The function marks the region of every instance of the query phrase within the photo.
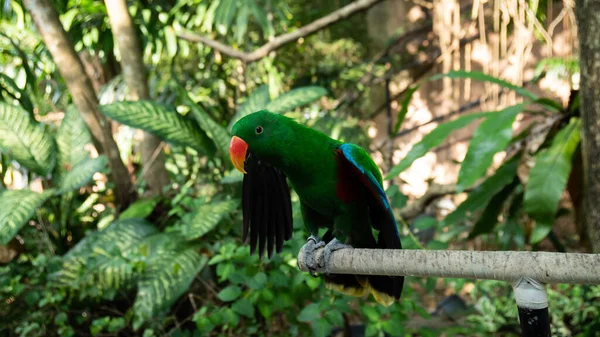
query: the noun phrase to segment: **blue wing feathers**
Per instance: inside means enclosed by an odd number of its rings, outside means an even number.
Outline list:
[[[367,153],[356,145],[347,143],[340,145],[341,151],[346,160],[356,168],[362,175],[362,177],[367,179],[362,179],[368,186],[369,190],[374,191],[373,195],[388,214],[393,223],[389,224],[378,224],[381,226],[389,226],[393,227],[395,234],[399,240],[399,235],[396,223],[396,221],[387,197],[380,183],[375,176],[374,173],[363,166],[356,160],[360,156],[367,156],[369,160],[371,160]],[[375,164],[372,165],[376,167]]]

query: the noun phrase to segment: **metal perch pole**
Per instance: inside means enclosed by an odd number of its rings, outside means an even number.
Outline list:
[[[420,250],[357,249],[348,248],[335,251],[330,255],[327,268],[331,274],[361,274],[399,276],[448,277],[497,280],[512,282],[519,313],[519,318],[523,337],[550,337],[550,324],[548,312],[548,302],[545,285],[551,283],[582,284],[600,284],[600,254],[563,253],[514,251],[468,251]],[[318,266],[317,272],[325,272],[324,249],[318,248],[309,254],[304,248],[299,252],[298,265],[301,270],[308,271],[307,259],[314,259],[314,265]]]

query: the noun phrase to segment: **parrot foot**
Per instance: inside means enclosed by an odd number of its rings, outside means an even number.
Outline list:
[[[332,252],[336,251],[341,249],[352,248],[352,246],[345,244],[341,242],[336,238],[333,238],[326,246],[325,244],[324,253],[324,258],[323,260],[326,273],[328,275],[330,274],[328,266],[329,266],[329,260]]]
[[[317,277],[316,273],[317,267],[315,260],[315,250],[322,247],[326,246],[325,242],[320,240],[316,236],[312,235],[307,239],[306,243],[301,249],[301,251],[305,251],[305,255],[307,256],[307,260],[306,264],[308,269],[311,276]]]

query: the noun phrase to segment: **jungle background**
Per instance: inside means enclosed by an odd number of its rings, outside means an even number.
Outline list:
[[[356,143],[369,150],[385,176],[385,188],[398,218],[405,249],[538,250],[568,252],[599,252],[600,216],[596,206],[600,191],[598,123],[600,112],[599,8],[595,1],[499,0],[480,1],[432,0],[285,1],[277,0],[160,0],[156,1],[92,0],[2,0],[0,18],[0,336],[519,336],[517,311],[510,283],[456,279],[408,278],[401,301],[387,309],[368,298],[349,298],[326,289],[320,280],[298,270],[296,256],[306,237],[296,198],[293,194],[295,234],[282,253],[268,259],[249,255],[249,248],[241,242],[241,174],[234,170],[228,158],[229,129],[240,117],[265,108],[291,117],[340,140]],[[553,336],[594,336],[600,329],[600,286],[553,285],[548,287]]]

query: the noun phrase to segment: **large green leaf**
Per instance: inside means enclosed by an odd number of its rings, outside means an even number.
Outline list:
[[[524,104],[518,104],[495,113],[489,114],[477,128],[469,145],[467,153],[458,174],[457,191],[460,192],[474,184],[480,178],[485,175],[488,168],[492,164],[493,157],[496,153],[505,149],[511,141],[512,135],[512,125],[518,113],[522,112],[525,106]]]
[[[279,96],[266,105],[265,109],[275,113],[284,113],[306,104],[310,103],[327,94],[327,90],[325,88],[318,86],[307,86],[294,89]]]
[[[531,243],[536,243],[540,241],[551,231],[559,201],[564,191],[571,169],[572,164],[571,159],[580,141],[581,131],[581,121],[577,118],[572,118],[568,125],[557,133],[548,149],[543,150],[536,155],[535,163],[529,174],[529,179],[526,184],[523,208],[532,218],[536,220],[536,226],[531,238]]]
[[[62,180],[59,192],[61,193],[73,191],[77,190],[91,181],[95,173],[103,170],[108,162],[107,157],[101,155],[96,158],[90,158],[78,164],[65,174]]]
[[[194,102],[189,96],[184,88],[180,86],[177,86],[180,96],[186,105],[190,108],[193,115],[201,129],[213,140],[222,157],[227,165],[232,166],[231,162],[229,159],[229,148],[230,136],[226,128],[217,123],[202,107],[194,103]]]
[[[12,239],[34,214],[37,209],[55,192],[52,190],[47,190],[42,193],[38,193],[27,189],[21,190],[6,190],[0,193],[0,245],[7,245]]]
[[[119,102],[100,106],[101,111],[110,118],[123,124],[149,132],[166,141],[179,145],[191,147],[209,155],[214,155],[215,149],[214,143],[210,139],[198,126],[194,121],[183,117],[173,108],[159,103],[148,101],[128,101],[126,102]]]
[[[2,102],[0,102],[0,150],[25,167],[41,175],[45,175],[51,171],[54,165],[55,159],[53,155],[55,151],[54,144],[54,140],[41,124],[32,119],[27,111],[19,107]]]
[[[58,152],[58,161],[59,169],[63,171],[69,170],[89,157],[89,151],[84,147],[92,143],[92,139],[85,123],[74,106],[68,107],[56,134],[56,140]]]
[[[155,254],[147,263],[147,267],[141,280],[138,285],[138,292],[134,304],[134,313],[133,326],[136,330],[145,322],[151,318],[168,309],[182,294],[186,292],[192,282],[198,273],[206,264],[207,258],[197,253],[194,248],[189,248],[179,251],[167,251],[160,254]]]
[[[184,217],[181,224],[175,227],[175,229],[181,232],[186,239],[191,240],[201,237],[213,229],[225,215],[229,214],[239,206],[239,200],[227,200],[225,201],[214,202],[200,205],[194,212]]]
[[[392,179],[409,167],[411,166],[414,161],[423,156],[430,150],[435,147],[440,145],[452,132],[466,126],[475,120],[490,114],[491,113],[485,112],[483,113],[477,113],[460,117],[452,121],[439,125],[431,132],[423,137],[421,141],[414,145],[404,159],[397,165],[392,168],[386,177],[386,179]]]
[[[491,198],[502,190],[507,185],[513,181],[517,173],[518,161],[517,159],[512,159],[505,163],[497,170],[495,174],[490,177],[470,192],[466,200],[461,203],[454,211],[447,215],[443,221],[445,225],[452,225],[465,217],[470,213],[482,208],[488,204]]]
[[[242,105],[240,105],[237,111],[230,122],[228,127],[229,131],[237,121],[243,117],[249,114],[265,109],[270,100],[269,91],[269,85],[262,85],[252,92],[250,95]]]
[[[536,100],[538,96],[528,90],[524,88],[510,83],[501,79],[486,74],[482,72],[476,71],[472,71],[458,70],[456,71],[451,71],[447,73],[443,74],[438,74],[431,77],[430,76],[430,80],[435,80],[444,77],[454,78],[469,79],[480,81],[488,82],[496,84],[504,88],[514,91],[520,95],[525,97],[531,100]]]
[[[491,198],[488,204],[476,222],[469,236],[469,240],[481,234],[491,233],[498,222],[498,218],[504,209],[505,207],[505,203],[512,194],[516,187],[520,185],[520,180],[515,176],[512,182],[507,185]]]

